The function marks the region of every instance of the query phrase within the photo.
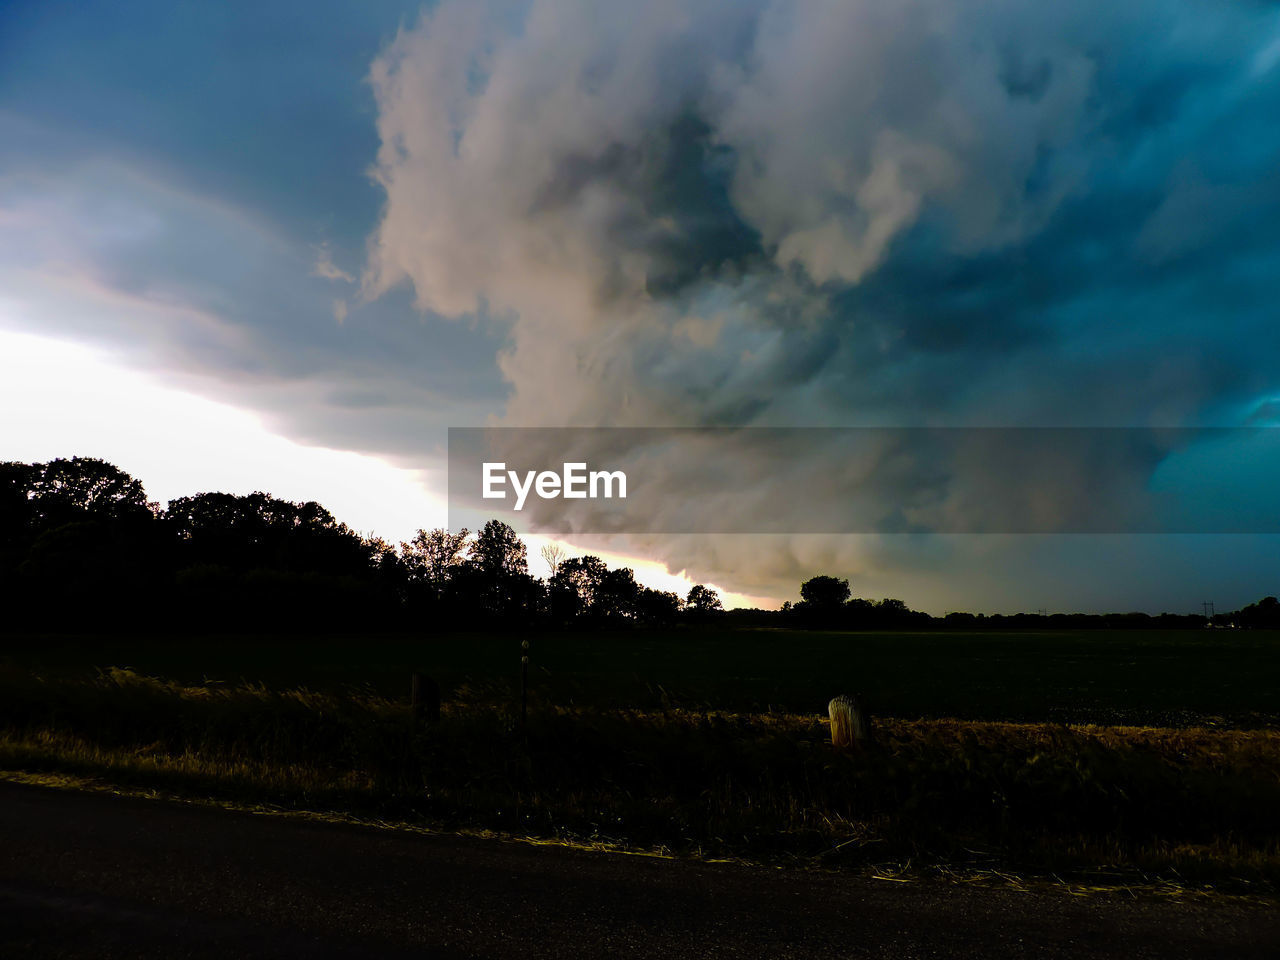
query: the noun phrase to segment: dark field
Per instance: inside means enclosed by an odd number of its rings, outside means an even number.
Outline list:
[[[537,701],[563,706],[659,708],[824,714],[827,700],[839,692],[860,692],[873,714],[895,717],[1182,726],[1267,727],[1280,722],[1280,633],[1268,631],[1179,631],[847,633],[772,629],[706,630],[685,629],[656,632],[530,634],[531,688]],[[520,635],[458,634],[435,636],[216,637],[10,637],[0,641],[0,660],[45,674],[84,677],[111,665],[189,683],[212,680],[334,692],[356,689],[396,698],[407,694],[409,673],[419,669],[438,680],[447,698],[459,690],[484,691],[491,697],[515,695]]]
[[[37,782],[64,782],[438,828],[477,830],[680,853],[860,869],[1005,877],[1011,872],[1082,884],[1203,886],[1276,896],[1280,879],[1280,637],[1273,633],[1185,632],[846,634],[762,630],[533,635],[529,725],[518,724],[518,636],[470,635],[429,638],[11,638],[0,670],[0,773]],[[833,750],[825,720],[826,701],[838,692],[860,692],[876,718],[877,744],[853,753]],[[407,705],[408,676],[416,668],[439,679],[445,698],[440,721],[414,724]]]

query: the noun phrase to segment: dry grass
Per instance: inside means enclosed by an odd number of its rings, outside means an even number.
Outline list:
[[[876,748],[852,754],[832,750],[826,718],[685,711],[575,710],[534,703],[528,731],[518,731],[512,711],[483,690],[464,690],[434,726],[412,729],[407,706],[372,694],[340,695],[252,686],[184,685],[111,669],[93,681],[43,680],[19,673],[0,675],[0,768],[86,778],[127,788],[358,817],[713,857],[737,857],[865,869],[891,880],[931,872],[969,877],[1056,876],[1079,887],[1138,883],[1274,891],[1280,875],[1280,735],[1278,731],[877,720]]]

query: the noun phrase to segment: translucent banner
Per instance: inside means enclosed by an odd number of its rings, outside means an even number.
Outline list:
[[[449,503],[451,527],[471,526],[495,516],[526,533],[1280,533],[1280,429],[1268,427],[1220,428],[454,428],[449,431]]]

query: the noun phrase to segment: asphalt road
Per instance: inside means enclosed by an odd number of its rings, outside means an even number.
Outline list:
[[[509,842],[422,835],[234,813],[193,806],[0,784],[0,957],[661,957],[683,958],[868,957],[1274,958],[1280,955],[1280,911],[1230,903],[1138,902],[918,883],[905,884],[808,873],[605,854]]]

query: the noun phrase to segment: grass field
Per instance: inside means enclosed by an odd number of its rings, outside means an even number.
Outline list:
[[[685,707],[694,709],[821,714],[833,694],[860,692],[874,714],[894,717],[1187,726],[1267,727],[1280,722],[1280,632],[1130,631],[1011,633],[847,633],[751,629],[531,635],[531,681],[542,700],[565,706]],[[119,666],[180,681],[259,682],[282,688],[306,687],[320,691],[367,690],[392,698],[406,694],[409,673],[418,669],[438,679],[447,696],[472,686],[512,696],[518,669],[520,636],[461,634],[421,637],[396,636],[289,638],[193,636],[155,637],[11,637],[0,640],[0,660],[48,674],[88,676],[100,667]]]
[[[1262,633],[849,634],[754,631],[536,635],[529,726],[518,727],[514,679],[520,638],[479,635],[432,638],[10,638],[0,664],[0,771],[81,778],[113,787],[364,818],[709,855],[876,869],[1036,875],[1131,883],[1136,879],[1267,893],[1280,893],[1280,675],[1280,636]],[[841,691],[861,691],[877,717],[878,743],[870,752],[834,752],[823,717],[827,698]],[[405,702],[408,673],[416,667],[437,676],[446,694],[442,720],[415,728]]]

